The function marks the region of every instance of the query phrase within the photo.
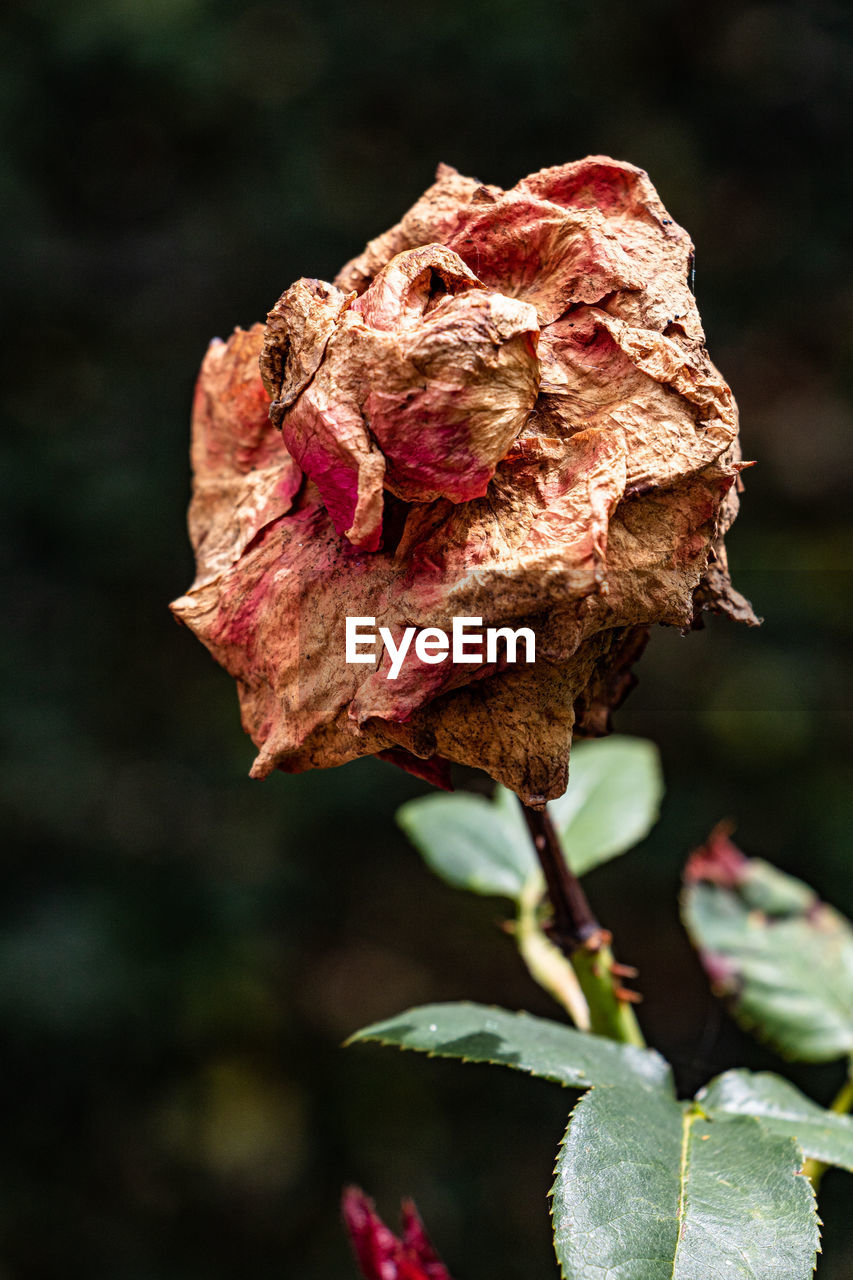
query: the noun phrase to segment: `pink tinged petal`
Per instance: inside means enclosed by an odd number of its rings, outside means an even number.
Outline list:
[[[568,427],[591,423],[618,425],[625,434],[629,457],[628,492],[642,492],[653,485],[666,485],[702,470],[729,450],[737,435],[737,414],[729,388],[703,352],[654,331],[635,328],[596,308],[580,308],[544,329],[540,346],[544,391]]]
[[[605,156],[592,156],[581,160],[543,169],[518,182],[516,190],[530,193],[558,205],[578,210],[595,209],[607,217],[647,216],[663,223],[666,212],[645,172],[637,167]]]
[[[450,245],[487,286],[534,304],[542,325],[552,322],[572,305],[597,302],[616,290],[639,287],[641,279],[635,266],[597,211],[574,213],[525,194],[510,191],[494,204],[475,211],[450,240]]]
[[[640,288],[621,291],[608,304],[608,309],[637,326],[662,330],[671,328],[700,343],[705,339],[690,283],[693,263],[693,246],[688,234],[669,216],[647,174],[635,166],[603,156],[596,156],[541,171],[521,181],[514,190],[531,193],[574,212],[591,212],[604,217],[609,232],[614,235],[634,266]]]
[[[507,460],[506,469],[536,467],[534,482],[539,501],[522,545],[533,554],[552,551],[560,554],[566,567],[592,569],[600,581],[606,561],[607,533],[611,516],[624,493],[627,475],[627,451],[622,431],[592,427],[575,432],[565,443],[524,437]]]
[[[444,297],[484,288],[458,255],[439,243],[397,255],[377,276],[366,293],[354,302],[352,309],[363,316],[366,324],[373,329],[387,331],[402,330],[418,324],[426,312]]]
[[[265,330],[259,324],[247,331],[237,328],[227,342],[217,339],[212,341],[205,356],[196,385],[193,406],[192,462],[195,477],[202,478],[214,474],[237,472],[244,474],[282,456],[281,446],[268,420],[270,401],[259,372],[258,363]]]
[[[383,486],[408,501],[429,501],[443,495],[458,503],[484,494],[497,466],[533,408],[538,388],[538,323],[532,306],[485,291],[457,255],[438,244],[395,257],[353,305],[341,306],[341,291],[302,280],[279,301],[277,327],[267,335],[264,368],[286,370],[296,348],[300,383],[285,382],[273,409],[289,452],[317,485],[337,529],[362,550],[377,550],[381,539]],[[313,341],[311,360],[304,353]]]
[[[536,348],[538,329],[535,313],[529,305],[480,290],[442,299],[419,324],[396,336],[397,359],[387,359],[388,376],[369,391],[363,408],[387,461],[386,486],[405,501],[430,501],[443,496],[456,503],[483,496],[498,464],[523,426],[534,405],[538,389],[539,372]]]
[[[190,537],[197,556],[197,579],[213,576],[237,561],[265,527],[289,511],[302,482],[302,472],[268,419],[269,399],[258,372],[258,358],[263,339],[263,326],[257,325],[248,332],[237,329],[226,344],[218,340],[210,345],[199,375],[193,403],[191,452],[194,474],[193,497],[189,514]]]
[[[387,462],[385,487],[408,502],[422,502],[445,496],[458,503],[484,494],[496,466],[523,425],[534,404],[538,388],[538,322],[532,307],[486,291],[456,254],[440,245],[433,245],[400,255],[384,268],[352,309],[363,315],[367,327],[357,335],[361,344],[351,361],[363,361],[363,412]]]
[[[637,328],[616,317],[600,314],[596,321],[606,328],[621,351],[636,368],[657,383],[670,387],[694,408],[697,422],[707,427],[719,420],[726,433],[726,444],[736,435],[737,420],[733,397],[730,389],[706,356],[655,330]]]
[[[599,588],[605,563],[608,521],[624,492],[626,469],[625,445],[622,433],[591,429],[564,440],[538,436],[530,425],[515,443],[508,457],[499,467],[488,497],[453,509],[444,504],[412,509],[396,554],[401,564],[407,566],[417,585],[422,609],[436,609],[452,589],[453,613],[506,621],[550,609],[559,599],[576,601]]]
[[[302,468],[315,482],[336,529],[354,545],[364,550],[373,551],[379,547],[382,527],[384,459],[371,440],[358,408],[342,400],[332,401],[335,390],[327,381],[318,379],[299,399],[283,420],[282,433],[289,450]]]
[[[388,651],[384,651],[379,667],[367,677],[361,685],[349,708],[349,717],[360,726],[372,720],[405,724],[416,711],[439,696],[494,674],[506,663],[456,665],[450,661],[450,654],[439,664],[424,663],[416,654],[414,636],[395,679],[389,679],[391,660]],[[472,652],[477,652],[473,642],[469,647]],[[394,637],[396,644],[400,641],[400,634]]]
[[[486,453],[498,453],[493,462],[483,461],[476,455],[471,438],[471,418],[465,411],[465,391],[453,386],[441,387],[432,386],[393,393],[380,390],[370,391],[364,407],[373,433],[382,447],[388,467],[385,484],[398,497],[408,502],[429,502],[444,496],[457,503],[485,495],[497,463],[518,429],[511,420],[509,441],[494,448],[494,439],[482,443]]]
[[[458,503],[484,494],[496,467],[532,409],[538,388],[538,324],[534,310],[525,304],[487,292],[457,255],[439,244],[396,256],[352,307],[370,327],[388,338],[362,333],[362,358],[369,373],[363,411],[387,461],[386,487],[406,501],[429,501],[443,495]]]
[[[269,314],[261,366],[268,392],[273,398],[270,411],[273,422],[281,428],[284,443],[303,471],[315,481],[337,529],[364,550],[376,550],[381,538],[383,460],[372,442],[356,403],[352,403],[345,379],[339,387],[322,366],[353,297],[322,281],[303,279],[290,286]]]

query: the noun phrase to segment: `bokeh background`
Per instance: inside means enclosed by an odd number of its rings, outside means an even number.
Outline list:
[[[742,847],[805,876],[841,908],[853,913],[851,385],[851,7],[831,0],[779,3],[578,0],[328,0],[230,4],[220,0],[6,0],[0,97],[4,223],[3,484],[3,851],[0,900],[0,1277],[4,1280],[216,1280],[238,1276],[341,1280],[355,1275],[337,1219],[341,1183],[362,1182],[392,1217],[401,1194],[413,1194],[458,1280],[554,1277],[545,1198],[569,1097],[534,1080],[340,1043],[355,1027],[419,1001],[470,997],[550,1013],[497,928],[501,903],[463,898],[431,878],[393,825],[394,809],[423,786],[375,760],[327,773],[252,783],[232,684],[165,607],[189,584],[187,420],[193,378],[208,339],[259,319],[297,275],[331,275],[420,195],[440,160],[503,186],[542,166],[601,151],[642,164],[697,245],[697,292],[712,351],[741,402],[745,456],[758,459],[730,545],[736,580],[767,620],[759,633],[721,622],[696,635],[656,634],[616,727],[659,742],[669,786],[661,824],[639,850],[590,876],[587,888],[625,958],[641,966],[646,1031],[674,1061],[685,1090],[732,1064],[779,1065],[739,1034],[710,998],[678,924],[676,897],[682,859],[720,817],[736,818]],[[847,1175],[825,1179],[823,1280],[853,1274]],[[838,1087],[840,1066],[791,1072],[823,1101]]]

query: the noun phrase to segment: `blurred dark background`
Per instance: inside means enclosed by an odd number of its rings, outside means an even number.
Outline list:
[[[186,532],[188,409],[194,374],[209,338],[258,320],[299,274],[328,277],[421,194],[440,159],[505,187],[536,168],[600,151],[644,165],[697,246],[697,292],[712,352],[740,399],[745,456],[758,459],[730,546],[736,581],[767,620],[760,633],[717,622],[692,637],[656,634],[617,727],[658,741],[669,785],[662,821],[641,849],[589,878],[588,887],[624,958],[641,965],[646,1031],[674,1061],[685,1090],[736,1062],[777,1067],[715,1008],[677,922],[679,866],[718,818],[736,818],[742,847],[806,877],[841,908],[853,913],[851,385],[850,154],[853,15],[848,4],[653,0],[425,0],[408,8],[383,0],[227,4],[223,0],[13,0],[5,6],[0,187],[4,209],[3,472],[4,736],[0,991],[4,1112],[0,1140],[0,1279],[213,1280],[236,1276],[339,1280],[355,1275],[337,1219],[340,1184],[361,1181],[392,1217],[401,1194],[413,1194],[458,1280],[554,1277],[545,1195],[570,1096],[529,1079],[340,1043],[355,1027],[419,1001],[468,997],[552,1013],[495,927],[503,904],[462,897],[432,879],[394,827],[393,810],[422,785],[372,759],[330,773],[252,783],[232,683],[166,609],[193,577]],[[823,1280],[853,1274],[847,1175],[825,1179]],[[792,1070],[792,1078],[826,1101],[841,1081],[841,1066]]]

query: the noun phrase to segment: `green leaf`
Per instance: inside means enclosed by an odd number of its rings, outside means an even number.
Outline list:
[[[471,1003],[448,1003],[415,1008],[355,1033],[347,1043],[370,1041],[425,1052],[433,1056],[504,1065],[573,1088],[587,1088],[594,1085],[629,1084],[634,1091],[671,1089],[669,1067],[660,1054],[577,1031],[550,1020]]]
[[[753,1073],[746,1070],[732,1070],[718,1077],[696,1096],[704,1112],[720,1119],[735,1116],[748,1115],[757,1119],[766,1130],[779,1136],[794,1138],[807,1157],[853,1171],[853,1121],[851,1117],[821,1108],[786,1080],[772,1073]]]
[[[409,802],[397,812],[397,821],[433,871],[453,886],[483,894],[505,896],[517,900],[529,879],[539,871],[531,840],[518,803],[509,792],[496,803],[479,796],[458,793],[423,797]]]
[[[569,785],[565,795],[550,803],[549,809],[569,863],[576,875],[582,875],[596,866],[628,850],[645,837],[657,819],[664,788],[658,752],[653,743],[638,738],[615,736],[602,740],[574,745],[571,752]]]
[[[798,1174],[803,1156],[793,1141],[768,1134],[755,1120],[743,1116],[720,1124],[707,1120],[694,1104],[679,1104],[664,1092],[608,1088],[589,1091],[575,1108],[558,1159],[552,1201],[555,1249],[565,1278],[574,1280],[708,1280],[809,1280],[814,1269],[818,1233],[813,1191],[808,1180]]]
[[[487,895],[505,896],[518,901],[527,885],[540,873],[530,837],[517,797],[499,785],[493,801],[471,794],[433,795],[407,802],[397,813],[397,821],[433,871],[452,886]],[[598,742],[577,744],[572,751],[570,785],[565,795],[548,806],[571,867],[578,875],[630,848],[646,835],[657,817],[663,786],[657,750],[652,743],[628,737],[614,737]]]
[[[830,1060],[853,1052],[853,930],[846,918],[819,900],[810,887],[757,859],[746,859],[722,833],[714,833],[706,847],[693,855],[687,869],[683,906],[684,923],[717,993],[729,998],[733,1014],[746,1027],[787,1057],[808,1061]]]

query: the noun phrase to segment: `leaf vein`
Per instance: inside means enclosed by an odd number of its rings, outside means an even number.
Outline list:
[[[683,1112],[682,1127],[682,1135],[679,1166],[679,1194],[677,1210],[677,1220],[678,1228],[672,1268],[672,1280],[676,1280],[678,1257],[684,1233],[686,1229],[686,1206],[687,1184],[689,1165],[689,1150],[690,1136],[693,1124],[700,1114],[692,1110]]]

